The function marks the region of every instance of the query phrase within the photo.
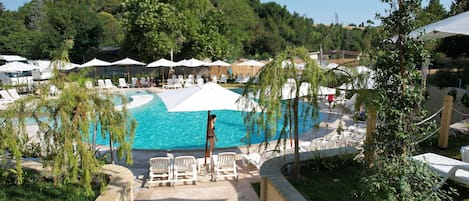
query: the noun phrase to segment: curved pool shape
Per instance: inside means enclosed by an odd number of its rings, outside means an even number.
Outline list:
[[[129,97],[136,95],[150,95],[154,97],[146,104],[129,110],[138,123],[133,146],[134,149],[153,149],[164,150],[187,149],[201,149],[205,148],[205,138],[207,122],[207,111],[193,112],[168,112],[164,104],[158,96],[144,91],[130,91],[125,94]],[[243,119],[242,112],[236,111],[211,111],[211,113],[217,115],[216,130],[215,130],[218,140],[215,147],[220,148],[248,145],[244,139],[246,133],[246,129],[243,123]],[[251,136],[251,144],[263,142],[263,136]],[[313,122],[309,120],[300,131],[301,133],[313,127]],[[109,140],[99,138],[97,143],[107,145]],[[300,116],[300,125],[304,122]]]

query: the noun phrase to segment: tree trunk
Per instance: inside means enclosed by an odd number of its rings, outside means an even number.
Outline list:
[[[294,141],[295,145],[294,148],[294,174],[297,179],[299,179],[300,175],[300,169],[299,150],[299,134],[298,127],[299,123],[298,114],[299,95],[298,93],[294,99],[293,107],[294,121]]]

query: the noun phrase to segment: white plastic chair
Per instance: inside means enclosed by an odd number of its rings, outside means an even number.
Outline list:
[[[191,181],[195,185],[197,181],[197,161],[195,157],[193,156],[179,156],[174,159],[174,171],[173,186],[176,182],[181,181]]]
[[[10,94],[13,99],[13,100],[17,100],[21,98],[21,96],[20,96],[15,88],[11,88],[13,89],[9,89],[7,90],[9,94]]]
[[[148,182],[149,186],[154,183],[165,183],[170,184],[171,180],[172,182],[171,162],[169,157],[154,157],[156,158],[151,158],[149,161],[150,166],[149,171],[149,177]]]
[[[211,82],[216,83],[217,83],[217,75],[211,75]]]
[[[105,84],[104,80],[100,79],[98,79],[98,88],[101,89],[108,89]]]
[[[1,98],[0,100],[5,103],[15,102],[14,101],[16,100],[5,90],[0,90],[0,94]]]
[[[105,79],[105,81],[104,79],[105,87],[109,89],[116,88],[117,88],[112,82],[110,79]]]
[[[227,76],[224,74],[222,74],[219,81],[217,82],[222,83],[227,83]]]
[[[219,153],[216,157],[216,155],[213,156],[214,166],[214,174],[212,178],[213,181],[215,181],[220,177],[235,177],[238,182],[238,176],[237,172],[236,159],[235,161],[236,153],[234,152],[222,152],[224,153]]]
[[[412,159],[424,162],[429,165],[431,169],[443,177],[443,179],[436,188],[441,188],[448,178],[449,179],[469,186],[469,163],[450,158],[440,155],[432,153],[425,153],[419,155],[413,156]]]
[[[122,88],[127,88],[128,86],[125,80],[125,78],[119,78],[118,81],[119,83],[119,87]]]
[[[88,89],[92,89],[93,87],[93,85],[91,81],[90,80],[86,80],[88,81],[85,81],[85,88]]]
[[[59,92],[57,87],[55,85],[51,85],[49,90],[49,94],[52,96],[57,96]]]
[[[137,84],[138,78],[134,77],[131,78],[131,84],[132,82],[131,86],[134,87],[138,87]]]

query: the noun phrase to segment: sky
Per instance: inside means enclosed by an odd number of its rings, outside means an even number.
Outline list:
[[[336,22],[336,14],[339,23],[346,25],[351,24],[359,24],[368,20],[373,20],[376,24],[375,13],[383,13],[387,7],[387,4],[382,3],[381,0],[259,0],[264,3],[272,1],[285,6],[291,13],[296,12],[301,15],[304,15],[309,18],[312,18],[315,24],[321,23],[328,24]],[[6,9],[11,10],[15,10],[26,2],[31,0],[0,0],[4,4]],[[453,0],[440,0],[443,6],[448,10]],[[423,0],[424,5],[428,4],[428,0]]]

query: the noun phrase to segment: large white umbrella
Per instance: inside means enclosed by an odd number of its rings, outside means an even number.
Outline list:
[[[0,60],[3,60],[7,62],[18,61],[27,61],[27,59],[18,55],[0,55]]]
[[[253,73],[253,68],[256,67],[263,67],[265,64],[256,60],[250,60],[237,64],[239,66],[250,66],[251,68],[251,76]]]
[[[137,65],[138,67],[138,65],[142,66],[146,65],[145,63],[134,60],[127,57],[127,58],[113,62],[112,65],[122,65],[127,66],[128,81],[130,81],[130,68],[129,66],[133,65]]]
[[[217,61],[210,63],[209,62],[209,66],[218,66],[218,77],[220,74],[220,67],[223,67],[221,66],[226,67],[230,66],[232,65],[228,63],[220,60],[217,60]]]
[[[217,61],[210,63],[209,62],[209,66],[230,66],[232,65],[228,63],[220,60],[217,60]]]
[[[147,67],[151,68],[152,67],[169,67],[171,68],[178,65],[176,64],[178,63],[162,58],[158,60],[148,64]],[[162,80],[164,83],[164,69],[161,71],[163,72],[162,75]]]
[[[163,58],[148,64],[147,67],[172,67],[177,65],[176,63],[166,59]]]
[[[13,61],[15,62],[10,62],[1,66],[0,67],[0,72],[15,72],[30,71],[34,69],[38,69],[40,67],[31,64],[21,63],[23,62]]]
[[[113,65],[109,62],[105,61],[95,58],[93,58],[93,59],[87,62],[82,64],[82,65],[79,66],[82,67],[90,67],[105,66],[109,66]]]
[[[226,89],[215,83],[210,82],[203,85],[157,93],[157,94],[162,100],[169,112],[180,112],[203,111],[208,111],[208,120],[210,119],[210,110],[224,110],[247,111],[251,111],[254,109],[259,109],[258,104],[250,99],[249,99],[227,89]],[[208,147],[208,127],[209,121],[207,121],[206,152]]]
[[[431,39],[442,38],[457,35],[469,35],[469,11],[466,11],[457,15],[447,18],[425,26],[419,28],[411,32],[410,35],[412,38],[416,38],[420,40],[424,40]]]
[[[109,66],[113,65],[109,62],[105,61],[95,58],[93,58],[93,59],[87,62],[82,64],[82,65],[79,66],[82,67],[95,67],[95,72],[95,77],[97,77],[97,69],[96,67],[101,66]]]
[[[188,60],[184,60],[180,63],[182,66],[191,67],[208,66],[209,66],[209,63],[196,59],[192,58]]]

